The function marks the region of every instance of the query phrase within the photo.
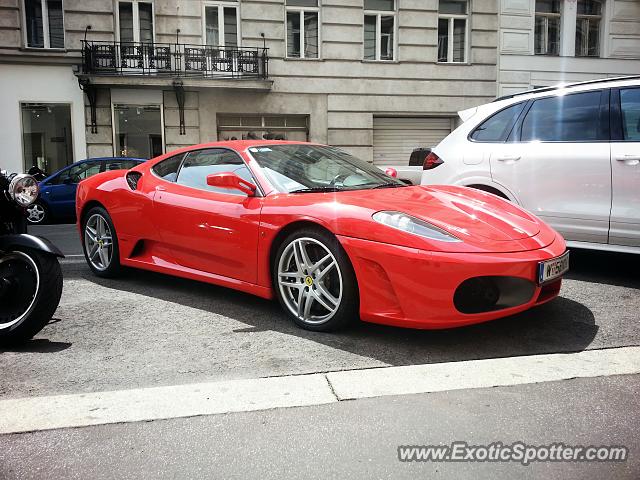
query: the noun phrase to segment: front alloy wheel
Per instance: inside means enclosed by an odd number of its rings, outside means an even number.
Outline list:
[[[277,255],[275,284],[280,301],[296,323],[306,329],[325,331],[334,330],[345,326],[357,316],[358,297],[355,276],[345,252],[334,237],[323,231],[312,230],[308,232],[298,232],[284,242]]]

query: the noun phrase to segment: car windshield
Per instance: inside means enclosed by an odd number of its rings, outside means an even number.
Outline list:
[[[296,193],[352,190],[393,187],[401,187],[405,184],[389,176],[373,165],[358,159],[334,147],[303,144],[281,144],[260,146],[249,148],[250,153],[263,170],[265,174],[277,190],[284,193]]]

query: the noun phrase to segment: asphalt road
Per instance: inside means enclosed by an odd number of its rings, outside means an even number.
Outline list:
[[[82,257],[71,257],[63,262],[65,281],[63,298],[53,321],[33,341],[16,350],[0,352],[0,364],[5,372],[0,387],[0,398],[130,388],[243,378],[250,378],[399,365],[406,365],[640,345],[640,294],[640,257],[575,251],[572,258],[572,272],[564,283],[560,298],[546,305],[509,318],[461,329],[438,331],[417,331],[362,323],[341,334],[310,333],[294,326],[276,303],[220,287],[144,271],[129,271],[120,279],[100,279],[91,274]],[[73,225],[32,228],[33,232],[50,238],[68,254],[79,255],[80,247]]]
[[[65,278],[63,297],[54,319],[35,339],[21,347],[0,351],[0,399],[129,389],[394,366],[411,365],[601,349],[640,345],[640,256],[573,250],[571,271],[564,282],[560,297],[549,304],[512,317],[466,328],[441,331],[416,331],[362,323],[340,334],[309,333],[294,326],[275,303],[219,287],[143,271],[127,271],[120,279],[106,280],[93,276],[84,261],[74,224],[31,228],[31,233],[48,237],[69,257],[62,261]],[[0,436],[0,478],[139,478],[143,474],[168,478],[203,477],[275,478],[279,475],[300,478],[351,476],[413,478],[437,474],[456,479],[476,472],[479,479],[546,476],[568,478],[632,478],[640,473],[637,461],[638,396],[640,384],[637,375],[341,402],[331,405],[210,416]],[[581,465],[497,466],[400,465],[394,456],[398,444],[446,443],[458,439],[472,441],[583,442],[627,444],[635,453],[635,463]]]
[[[640,409],[640,376],[616,376],[519,386],[378,398],[318,406],[59,430],[13,435],[0,451],[0,478],[9,480],[49,478],[80,479],[137,479],[144,478],[199,479],[314,479],[377,478],[408,479],[433,478],[514,479],[554,478],[563,479],[637,479],[640,472],[640,424],[637,413]],[[569,445],[627,445],[632,455],[625,463],[536,463],[526,466],[515,463],[473,463],[399,462],[397,446],[450,444],[455,441],[464,441],[472,445],[521,442],[531,445],[548,445],[557,441]]]

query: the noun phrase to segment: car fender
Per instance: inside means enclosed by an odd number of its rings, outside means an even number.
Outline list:
[[[512,202],[521,206],[521,205],[517,197],[510,189],[488,177],[484,176],[465,176],[462,178],[457,179],[454,183],[454,185],[469,187],[470,186],[480,185],[492,188],[500,192]]]
[[[64,258],[63,253],[51,242],[47,239],[29,234],[15,234],[11,235],[0,235],[0,251],[9,251],[18,247],[28,248],[59,257]]]

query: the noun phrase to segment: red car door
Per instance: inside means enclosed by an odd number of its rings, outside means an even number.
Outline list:
[[[154,195],[154,220],[164,244],[171,250],[176,261],[182,266],[256,284],[258,238],[260,215],[263,199],[258,196],[248,196],[240,191],[209,186],[206,181],[207,175],[223,172],[234,172],[247,181],[254,182],[249,169],[238,154],[230,150],[217,148],[191,151],[184,160],[175,181],[159,182]]]

